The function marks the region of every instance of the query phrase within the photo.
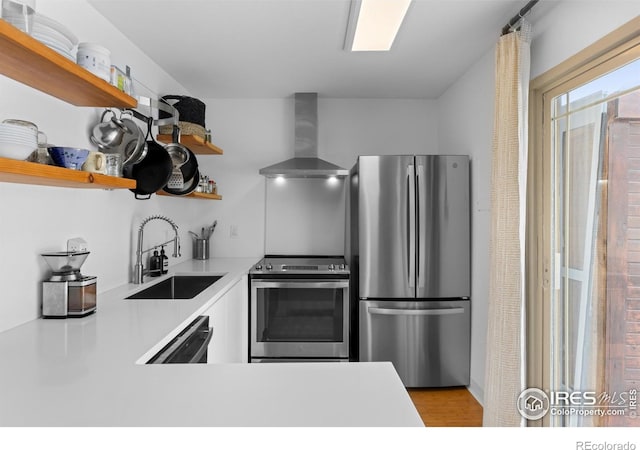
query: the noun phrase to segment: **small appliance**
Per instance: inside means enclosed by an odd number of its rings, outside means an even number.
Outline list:
[[[41,255],[52,270],[51,277],[43,282],[43,299],[42,308],[43,318],[83,317],[96,311],[97,299],[97,277],[81,275],[80,269],[90,252],[86,251],[65,251],[46,253]]]

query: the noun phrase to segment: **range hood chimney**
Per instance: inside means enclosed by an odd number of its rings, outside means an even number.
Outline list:
[[[317,110],[317,93],[295,93],[295,135],[294,158],[260,169],[259,173],[269,178],[277,177],[294,178],[315,178],[344,177],[348,175],[348,170],[318,158],[317,139],[318,135]]]

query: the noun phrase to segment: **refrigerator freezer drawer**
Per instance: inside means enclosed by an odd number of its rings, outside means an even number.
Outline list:
[[[360,361],[391,361],[406,387],[436,387],[469,385],[470,357],[470,300],[424,301],[394,301],[368,300],[359,302],[360,353]]]

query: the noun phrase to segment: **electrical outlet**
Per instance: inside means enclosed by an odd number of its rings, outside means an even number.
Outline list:
[[[231,225],[230,226],[230,238],[235,239],[239,238],[238,226],[237,224],[233,224]]]

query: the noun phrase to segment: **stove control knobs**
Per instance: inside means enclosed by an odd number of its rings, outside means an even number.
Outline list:
[[[261,264],[257,264],[255,267],[256,270],[260,271],[262,270],[262,266]]]
[[[345,270],[346,268],[345,264],[340,264],[339,269],[341,270]]]
[[[334,270],[335,268],[334,264],[329,264],[328,269],[330,270]]]
[[[269,271],[273,269],[271,268],[273,268],[271,264],[267,264],[266,266],[266,270]]]

